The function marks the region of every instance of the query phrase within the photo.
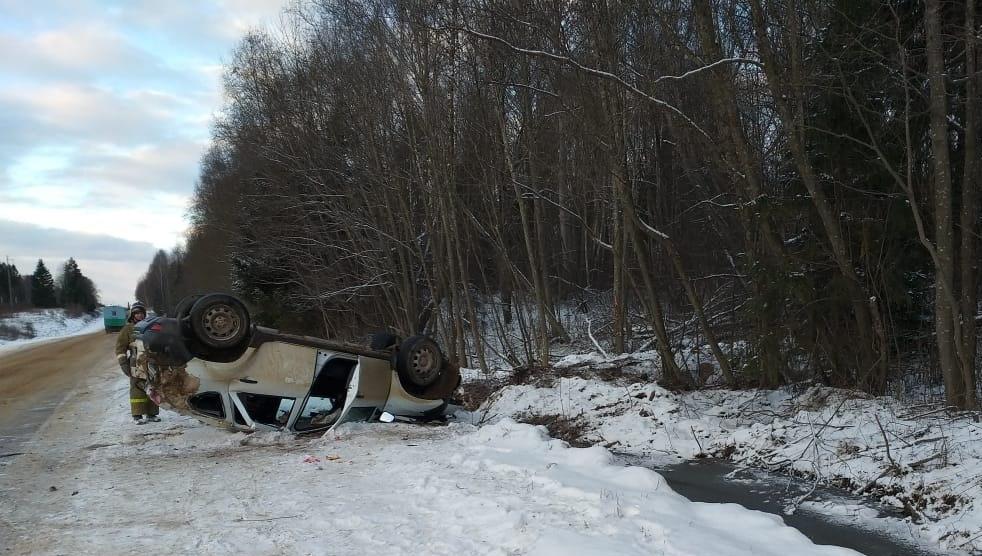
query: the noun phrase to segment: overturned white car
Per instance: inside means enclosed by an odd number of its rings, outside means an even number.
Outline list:
[[[164,407],[193,416],[207,423],[239,430],[285,430],[301,433],[325,430],[346,421],[371,420],[390,415],[418,419],[442,417],[450,397],[460,382],[459,368],[448,361],[436,343],[429,336],[414,336],[402,341],[389,334],[374,335],[370,347],[282,333],[252,324],[246,305],[233,296],[217,293],[187,298],[179,304],[175,317],[154,317],[137,325],[136,359],[132,375],[142,380],[149,396]]]

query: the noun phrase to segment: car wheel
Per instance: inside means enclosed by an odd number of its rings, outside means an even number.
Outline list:
[[[396,370],[401,380],[408,385],[419,388],[425,388],[436,382],[440,376],[444,366],[445,359],[439,347],[434,340],[426,336],[418,335],[409,338],[402,343],[396,356]]]
[[[400,339],[398,336],[387,332],[377,332],[370,335],[370,348],[374,350],[384,350],[392,348],[398,345]]]
[[[251,323],[249,313],[242,301],[233,296],[225,294],[209,294],[203,296],[194,303],[190,311],[189,318],[192,332],[196,340],[205,346],[218,349],[237,347],[249,335]]]

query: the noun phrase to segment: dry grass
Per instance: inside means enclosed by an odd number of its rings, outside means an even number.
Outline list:
[[[7,324],[0,323],[0,340],[7,340],[30,339],[35,337],[36,333],[32,323],[26,323],[22,328]]]
[[[581,365],[561,368],[536,366],[515,368],[508,383],[516,385],[526,384],[538,387],[548,388],[554,386],[559,379],[576,377],[591,380],[598,380],[624,386],[644,380],[651,380],[651,375],[629,368],[637,362],[627,361],[621,364],[598,366]]]
[[[452,402],[458,405],[469,411],[475,411],[496,392],[506,385],[506,381],[500,380],[486,379],[488,380],[480,380],[464,382],[461,386],[455,400]]]
[[[516,416],[517,421],[529,424],[545,426],[551,437],[563,440],[573,447],[580,448],[590,447],[594,444],[586,439],[587,428],[584,422],[578,418],[569,418],[565,416],[556,414],[540,414],[529,413]]]

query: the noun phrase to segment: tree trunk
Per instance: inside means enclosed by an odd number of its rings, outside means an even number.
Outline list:
[[[961,370],[965,393],[965,409],[977,408],[975,367],[977,358],[977,329],[975,317],[978,303],[978,261],[976,257],[979,177],[980,163],[978,158],[979,108],[978,44],[976,24],[976,2],[970,0],[966,3],[965,26],[965,73],[966,77],[965,104],[964,160],[960,223],[961,227],[960,244],[961,285],[962,346],[964,351]]]
[[[624,265],[624,247],[623,218],[615,195],[613,201],[613,238],[612,242],[613,248],[613,318],[612,323],[613,353],[618,354],[625,352],[625,331],[626,319]]]
[[[958,307],[952,307],[951,296],[945,295],[945,291],[954,292],[954,238],[952,200],[952,185],[948,136],[946,87],[940,0],[926,0],[925,9],[926,50],[930,91],[929,107],[931,144],[934,163],[934,200],[935,246],[937,254],[935,284],[935,326],[939,364],[945,381],[946,399],[950,404],[963,409],[965,402],[964,384],[955,347],[955,334],[953,323]]]

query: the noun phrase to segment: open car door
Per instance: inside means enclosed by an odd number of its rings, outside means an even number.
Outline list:
[[[269,343],[261,346],[248,355],[249,361],[240,367],[239,378],[231,381],[228,386],[233,415],[234,426],[256,430],[278,430],[289,426],[297,405],[307,395],[313,381],[317,356],[315,351],[303,346]]]
[[[317,358],[317,372],[309,392],[301,402],[295,420],[290,424],[293,430],[300,433],[314,432],[324,430],[338,424],[357,399],[360,373],[357,360],[349,355],[320,351]]]

